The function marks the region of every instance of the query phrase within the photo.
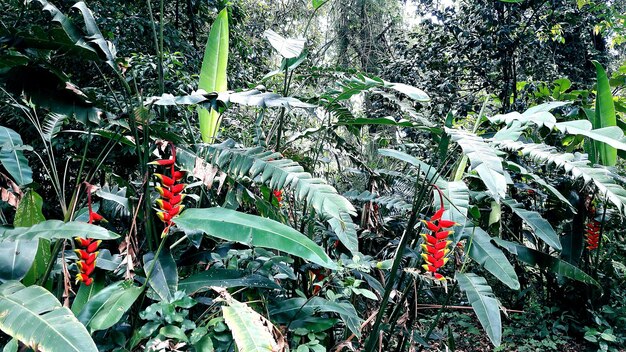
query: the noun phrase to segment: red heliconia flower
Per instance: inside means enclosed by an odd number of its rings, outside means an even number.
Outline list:
[[[594,250],[598,248],[600,237],[601,224],[598,221],[592,220],[586,224],[586,232],[585,237],[586,235],[587,249],[590,250]]]
[[[272,195],[274,196],[277,201],[280,207],[282,204],[282,194],[283,194],[282,190],[279,190],[277,189],[272,191]]]
[[[79,248],[75,250],[78,257],[77,266],[79,271],[76,277],[76,283],[82,282],[88,286],[93,283],[93,279],[91,276],[95,270],[95,265],[98,254],[98,247],[102,241],[96,239],[76,237],[75,239]],[[106,219],[102,216],[93,211],[91,199],[91,185],[85,182],[87,189],[89,218],[88,223],[91,224],[95,222],[106,222]]]
[[[425,262],[422,266],[426,271],[432,273],[436,280],[445,280],[445,277],[437,272],[440,268],[446,264],[449,259],[447,256],[450,251],[449,245],[453,242],[447,239],[455,231],[446,230],[458,224],[453,221],[442,218],[445,211],[443,204],[443,197],[439,189],[435,187],[440,194],[441,206],[428,221],[422,220],[426,227],[431,233],[421,235],[425,242],[421,245],[422,253],[421,255]]]
[[[161,221],[165,223],[166,227],[163,232],[162,236],[166,236],[172,224],[172,219],[179,214],[185,208],[181,204],[184,197],[183,191],[186,185],[183,183],[179,183],[185,176],[185,172],[181,171],[175,169],[176,157],[176,152],[174,144],[169,142],[171,155],[169,159],[162,159],[149,163],[151,164],[169,167],[169,176],[154,172],[154,176],[158,178],[160,185],[154,188],[160,194],[161,198],[156,201],[157,208],[157,215]]]

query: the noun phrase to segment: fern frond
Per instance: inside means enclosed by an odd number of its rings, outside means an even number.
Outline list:
[[[570,153],[560,153],[556,148],[543,144],[526,143],[509,141],[500,141],[495,143],[499,148],[520,153],[538,163],[544,163],[548,165],[553,165],[563,170],[575,180],[582,179],[585,185],[592,183],[597,189],[601,199],[607,199],[616,206],[621,213],[625,213],[626,209],[626,190],[616,182],[616,177],[613,172],[609,169],[599,165],[592,165],[587,158],[579,154],[575,155]]]
[[[338,237],[347,248],[354,253],[358,252],[358,243],[356,228],[350,216],[356,214],[356,210],[350,202],[322,179],[313,177],[310,173],[304,171],[303,167],[293,160],[284,158],[280,153],[265,151],[262,147],[250,148],[238,148],[231,139],[221,144],[197,146],[197,156],[216,166],[232,178],[237,179],[249,178],[254,181],[268,185],[271,189],[292,189],[298,201],[306,201],[322,219],[327,220]],[[184,168],[194,168],[195,158],[188,155],[192,152],[179,148],[180,160],[194,160],[190,166],[180,165]]]
[[[398,194],[393,194],[380,196],[380,195],[372,193],[368,191],[359,192],[355,190],[347,192],[343,194],[346,198],[351,200],[363,202],[372,202],[391,210],[408,211],[412,210],[412,204],[410,203],[410,199],[408,199],[402,195]]]

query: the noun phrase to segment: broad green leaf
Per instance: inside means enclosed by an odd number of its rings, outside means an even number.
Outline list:
[[[13,130],[6,127],[0,126],[0,163],[13,178],[18,185],[21,186],[27,185],[33,182],[32,175],[32,170],[28,164],[28,161],[24,155],[22,149],[25,147],[19,134]]]
[[[91,331],[105,330],[115,325],[130,308],[142,292],[142,288],[135,286],[131,281],[119,281],[103,289],[93,296],[84,306],[78,315],[78,320]]]
[[[208,37],[201,69],[199,83],[198,87],[208,92],[222,92],[227,90],[227,68],[229,44],[229,33],[228,14],[227,7],[221,10],[212,26]],[[213,142],[219,128],[219,113],[213,109],[209,111],[203,108],[198,109],[202,140],[206,143]]]
[[[294,298],[282,301],[274,308],[270,310],[270,315],[275,315],[284,314],[288,316],[290,320],[299,317],[309,316],[315,312],[337,313],[344,322],[350,331],[360,338],[361,335],[360,328],[362,321],[359,317],[353,305],[347,302],[330,301],[320,297],[314,297],[308,300],[304,298]]]
[[[24,241],[0,242],[0,281],[19,280],[25,277],[36,259],[43,259],[45,252],[38,258],[37,256],[39,241],[35,240],[26,240]],[[37,223],[46,220],[41,212],[42,204],[42,199],[36,192],[29,190],[23,197],[16,210],[14,221],[14,226],[31,226]]]
[[[597,142],[600,142],[616,149],[626,151],[626,143],[624,139],[624,132],[620,127],[612,126],[594,129],[591,129],[591,124],[585,120],[577,120],[573,121],[568,121],[555,124],[558,129],[566,133],[574,135],[583,135]]]
[[[155,263],[154,258],[154,253],[149,253],[143,256],[144,268],[147,272],[153,268],[149,281],[150,286],[164,302],[170,302],[174,299],[174,294],[178,289],[178,272],[176,264],[169,249],[163,249],[159,254],[159,256]]]
[[[287,59],[296,58],[301,55],[305,45],[306,41],[305,39],[296,39],[286,38],[277,33],[270,29],[268,29],[262,34],[270,43],[274,49],[280,53],[280,55]]]
[[[600,288],[601,288],[600,284],[586,273],[580,269],[560,259],[527,247],[525,246],[499,239],[493,239],[496,243],[518,257],[518,259],[532,266],[538,266],[559,275],[588,284],[592,284]]]
[[[0,286],[0,330],[30,347],[43,352],[55,352],[59,351],[70,352],[98,352],[97,348],[91,337],[85,328],[68,308],[62,306],[58,300],[52,294],[42,287],[38,286],[26,287],[19,282],[11,281]]]
[[[429,97],[425,92],[418,88],[401,83],[394,83],[385,81],[384,86],[392,89],[404,94],[410,98],[416,101],[422,102],[426,102],[431,101]]]
[[[469,206],[470,194],[467,185],[462,181],[447,182],[440,178],[435,184],[439,187],[443,194],[443,201],[445,209],[446,209],[442,218],[451,220],[458,224],[455,228],[463,228],[466,222]],[[434,190],[433,198],[435,207],[439,207],[441,202],[438,192]]]
[[[18,349],[19,343],[17,339],[13,338],[4,346],[2,352],[18,352]]]
[[[12,229],[0,228],[0,242],[7,241],[43,239],[51,240],[54,239],[72,239],[77,236],[105,240],[117,239],[120,236],[99,226],[77,221],[65,222],[58,220],[47,220],[30,227],[17,227]]]
[[[493,293],[491,288],[485,279],[472,273],[462,274],[464,273],[457,273],[456,276],[460,289],[466,293],[467,297],[483,328],[486,332],[491,342],[497,347],[501,344],[502,327],[499,304]]]
[[[469,256],[481,265],[502,282],[512,289],[517,290],[520,288],[518,278],[513,267],[500,249],[491,243],[491,236],[479,227],[465,227],[463,237],[471,239],[471,246],[469,252]]]
[[[597,80],[597,88],[595,110],[595,116],[592,122],[594,129],[598,129],[607,127],[616,126],[616,120],[615,109],[611,89],[607,75],[604,69],[600,63],[596,61],[592,61],[596,68]],[[594,144],[600,158],[600,164],[608,166],[615,166],[617,159],[617,150],[614,148],[600,142],[595,142]]]
[[[32,250],[33,245],[37,247],[34,259],[31,263],[30,268],[23,278],[22,282],[28,286],[33,284],[44,274],[51,259],[50,242],[51,241],[44,239],[29,241],[14,241],[20,243],[20,248],[29,247],[26,251]],[[29,227],[46,220],[42,212],[43,200],[35,191],[29,190],[24,196],[16,212],[14,222],[14,227]],[[6,244],[10,245],[11,242],[2,242],[0,246],[4,246]]]
[[[213,287],[233,288],[234,287],[260,288],[271,289],[281,289],[281,286],[266,277],[256,274],[247,274],[243,271],[231,269],[210,269],[190,276],[180,281],[178,289],[184,291],[188,294],[196,293],[206,291]]]
[[[235,342],[239,351],[254,352],[270,352],[275,351],[277,344],[272,335],[273,326],[269,321],[246,305],[231,298],[227,298],[227,306],[222,306],[222,311],[225,322],[231,331]]]
[[[105,280],[95,278],[92,284],[88,286],[82,283],[81,283],[75,298],[71,306],[71,309],[74,314],[78,316],[78,315],[88,301],[92,300],[92,297],[102,290],[105,286]]]
[[[546,220],[537,212],[524,209],[522,204],[518,203],[516,200],[509,198],[502,201],[506,205],[529,226],[538,237],[553,248],[558,250],[562,249],[558,234],[556,232],[548,221]]]
[[[188,209],[180,216],[172,220],[184,231],[204,231],[207,235],[230,241],[234,241],[253,246],[276,249],[302,258],[325,267],[333,269],[337,267],[320,246],[293,228],[272,220],[223,208],[205,208],[203,209]]]

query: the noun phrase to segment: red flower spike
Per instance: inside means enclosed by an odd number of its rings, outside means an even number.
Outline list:
[[[167,199],[172,198],[173,194],[169,190],[162,188],[164,187],[156,186],[155,189],[160,195],[162,197]]]
[[[96,222],[98,221],[107,222],[105,218],[101,215],[95,212],[90,212],[89,217],[89,223]]]
[[[169,187],[173,186],[175,181],[171,178],[162,174],[154,173],[153,175],[159,179],[160,183],[168,187]]]
[[[87,248],[87,252],[91,253],[96,252],[97,249],[101,242],[101,240],[97,240],[89,244],[89,246]]]
[[[169,166],[173,165],[175,162],[176,161],[172,158],[168,159],[162,159],[153,161],[148,163],[150,165]]]
[[[599,245],[601,225],[598,221],[593,220],[586,224],[586,240],[587,244],[586,248],[591,251],[597,249]]]
[[[176,195],[171,197],[170,200],[170,204],[173,206],[178,204],[183,200],[185,195],[183,194],[179,194],[181,195]]]
[[[176,194],[182,192],[184,188],[187,185],[183,184],[177,184],[170,187],[170,191],[174,194]]]
[[[178,182],[185,177],[186,173],[175,169],[176,161],[176,149],[172,142],[168,142],[171,155],[166,164],[162,160],[156,161],[158,165],[169,166],[169,176],[158,173],[153,174],[159,179],[160,185],[155,188],[162,198],[156,201],[158,208],[157,215],[161,221],[165,223],[166,227],[162,233],[162,238],[169,233],[169,229],[172,224],[172,219],[179,214],[185,208],[180,204],[185,196],[181,193],[184,189],[186,185]]]
[[[89,254],[89,256],[84,262],[89,265],[95,263],[97,256],[99,252],[96,252]]]
[[[87,239],[79,237],[76,237],[75,239],[79,246],[83,247],[87,247],[91,243],[91,239]]]
[[[431,218],[430,222],[440,220],[445,210],[444,207],[441,207]]]
[[[442,267],[446,264],[449,259],[447,256],[450,251],[448,247],[452,241],[447,240],[454,231],[444,229],[451,228],[457,224],[453,221],[442,218],[445,211],[443,205],[430,217],[430,221],[421,220],[426,226],[426,228],[432,233],[428,234],[422,234],[425,243],[421,244],[422,252],[421,256],[424,260],[423,269],[432,274],[435,279],[440,280],[447,280],[444,276],[437,272]],[[443,195],[439,188],[435,186],[433,187],[439,192],[440,200],[440,204],[443,204]]]
[[[165,200],[161,199],[157,199],[156,202],[156,203],[161,210],[168,211],[172,209],[171,203]]]
[[[457,225],[457,223],[453,221],[447,220],[440,220],[439,222],[439,226],[442,228],[449,228]]]
[[[427,226],[428,230],[433,231],[439,231],[440,229],[440,227],[429,221],[422,220],[423,223]]]

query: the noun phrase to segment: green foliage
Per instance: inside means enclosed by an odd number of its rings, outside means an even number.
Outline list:
[[[273,220],[222,208],[210,208],[206,209],[189,209],[174,221],[183,231],[190,233],[201,231],[208,235],[230,241],[234,241],[248,245],[276,249],[308,260],[319,265],[329,268],[336,268],[336,264],[326,255],[322,248],[302,234],[290,227]]]
[[[0,320],[0,329],[29,347],[43,351],[56,351],[60,349],[67,351],[97,351],[98,349],[85,328],[76,318],[68,308],[62,306],[52,294],[42,287],[38,286],[25,287],[21,283],[13,281],[0,285],[0,311],[4,312]]]
[[[218,15],[210,30],[208,37],[201,69],[198,87],[208,92],[222,92],[227,90],[227,79],[226,70],[228,61],[229,41],[229,34],[228,11],[225,7]],[[207,110],[202,108],[198,111],[200,124],[200,131],[204,142],[208,143],[214,141],[219,129],[220,116],[218,112],[213,109]]]

